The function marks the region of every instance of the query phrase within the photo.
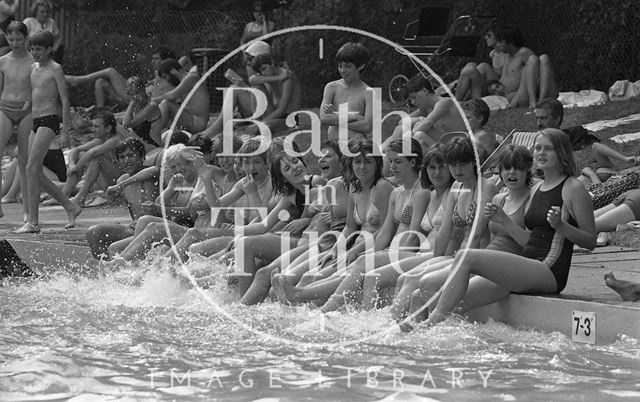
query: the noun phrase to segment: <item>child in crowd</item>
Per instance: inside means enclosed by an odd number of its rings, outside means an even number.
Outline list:
[[[328,139],[338,140],[340,119],[338,114],[340,105],[346,104],[348,114],[346,118],[348,133],[352,135],[357,134],[369,134],[372,129],[373,90],[369,85],[362,81],[361,75],[370,59],[370,54],[367,48],[360,43],[347,42],[340,47],[335,57],[341,79],[330,82],[324,88],[322,103],[320,109],[320,119],[323,124],[329,125]]]
[[[115,116],[109,111],[100,109],[93,120],[93,131],[95,138],[87,143],[71,149],[68,156],[69,162],[66,182],[62,192],[66,196],[70,196],[86,170],[85,179],[81,187],[72,201],[81,206],[88,193],[101,175],[107,185],[113,185],[122,174],[114,150],[123,138],[117,133]],[[81,157],[80,152],[84,152]]]
[[[292,71],[276,66],[272,56],[267,54],[257,56],[253,61],[253,68],[263,77],[274,77],[273,81],[263,83],[266,89],[267,99],[273,102],[274,108],[270,113],[265,113],[259,120],[268,126],[274,134],[287,129],[285,122],[287,115],[300,110],[302,95],[302,87],[296,75]],[[252,130],[251,134],[258,134],[257,130]],[[279,78],[286,74],[284,79]]]
[[[152,102],[158,104],[162,118],[154,124],[158,124],[162,127],[167,127],[170,123],[170,117],[175,117],[182,102],[194,87],[200,78],[196,68],[189,71],[183,70],[178,62],[174,59],[168,59],[161,62],[158,68],[158,75],[161,81],[166,81],[175,88],[158,96],[152,97]],[[200,85],[196,89],[178,117],[177,123],[189,132],[199,132],[205,129],[208,121],[210,104],[209,99],[209,93],[205,85]]]
[[[161,242],[168,237],[179,238],[189,227],[193,227],[198,219],[197,211],[202,209],[193,192],[198,180],[198,163],[193,149],[183,144],[175,144],[166,149],[164,159],[171,179],[154,203],[143,204],[145,215],[137,221],[133,237],[128,238],[109,245],[109,254],[112,258],[121,251],[120,261],[131,261],[135,259],[143,258],[147,251],[157,242]],[[114,261],[114,267],[120,262]]]
[[[588,166],[582,169],[581,174],[578,179],[585,185],[607,181],[615,172],[614,167],[614,160],[621,162],[632,163],[636,165],[640,164],[640,158],[633,156],[626,156],[603,144],[601,144],[599,139],[581,127],[570,127],[563,130],[568,137],[572,145],[573,151],[587,151],[596,165],[595,170]],[[543,99],[535,106],[534,115],[538,129],[554,128],[559,129],[563,119],[564,112],[562,103],[556,99],[548,99]]]
[[[489,53],[490,64],[485,62],[479,64],[473,63],[467,63],[460,73],[455,92],[456,99],[460,101],[467,99],[478,99],[487,94],[504,96],[504,92],[500,93],[492,93],[486,90],[482,90],[481,79],[489,86],[489,82],[495,82],[501,85],[499,81],[504,66],[509,60],[509,55],[497,48],[496,27],[491,27],[485,34],[484,38],[486,43],[487,48],[491,49]]]
[[[462,108],[468,121],[476,142],[483,148],[487,156],[491,154],[498,146],[495,134],[485,131],[484,127],[488,121],[490,116],[490,111],[488,106],[482,99],[472,99],[462,103]]]
[[[412,131],[413,137],[419,141],[424,150],[439,141],[444,134],[452,132],[466,132],[466,127],[462,118],[453,100],[439,96],[435,94],[429,81],[423,75],[417,75],[408,82],[404,89],[407,98],[416,109],[410,115],[412,119]],[[383,150],[386,149],[386,145],[392,141],[402,138],[402,127],[400,124],[394,131],[392,135],[383,143]]]
[[[70,105],[62,67],[50,58],[53,42],[53,35],[47,31],[42,31],[33,35],[29,40],[31,51],[34,61],[31,67],[31,80],[33,111],[33,130],[35,135],[29,150],[29,156],[27,164],[27,190],[28,218],[26,223],[15,233],[39,233],[39,205],[41,188],[49,193],[60,202],[67,212],[69,222],[64,228],[70,228],[75,226],[75,220],[81,212],[81,208],[66,197],[43,173],[43,160],[53,139],[60,134],[68,141],[68,128]],[[62,122],[58,113],[60,109],[58,98],[62,100]]]
[[[143,144],[135,137],[131,137],[117,144],[114,151],[123,175],[118,179],[116,184],[109,187],[106,193],[108,197],[114,200],[123,198],[130,212],[133,222],[129,224],[102,223],[89,228],[86,235],[93,257],[98,259],[108,256],[108,247],[115,242],[133,236],[137,219],[143,215],[141,204],[154,201],[158,194],[158,181],[153,179],[142,181],[130,182],[126,181],[144,169],[145,149]]]
[[[145,145],[147,152],[156,147],[161,146],[161,128],[159,124],[154,125],[161,117],[160,111],[157,104],[150,102],[150,98],[146,91],[145,86],[141,78],[137,76],[133,76],[128,79],[126,83],[126,92],[130,99],[128,107],[123,118],[123,127],[132,131]]]
[[[26,171],[29,143],[29,134],[32,126],[31,83],[30,78],[31,66],[34,60],[30,53],[26,51],[27,28],[22,22],[14,21],[7,26],[7,36],[11,49],[10,53],[0,58],[0,158],[4,155],[5,147],[14,127],[18,128],[17,142],[18,146],[18,166],[20,177],[21,188],[26,190]],[[27,203],[23,202],[24,215],[27,214]],[[4,215],[0,204],[0,219]],[[0,188],[2,183],[0,177]]]
[[[267,151],[253,155],[249,155],[259,150],[263,143],[259,136],[244,143],[237,152],[241,161],[241,168],[246,176],[234,184],[230,191],[220,197],[216,196],[215,192],[207,191],[207,202],[210,208],[220,211],[228,207],[246,207],[244,222],[235,222],[235,224],[244,224],[260,218],[257,208],[267,208],[273,194],[272,182],[268,167]],[[220,227],[206,227],[189,229],[175,246],[173,252],[182,258],[186,258],[191,245],[211,238],[223,236],[234,236],[233,227],[224,226]]]

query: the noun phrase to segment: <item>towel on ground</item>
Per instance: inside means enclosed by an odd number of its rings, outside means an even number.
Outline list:
[[[582,90],[578,92],[560,92],[557,99],[562,103],[565,108],[584,107],[602,104],[608,100],[607,96],[604,92],[595,90]]]
[[[635,82],[631,82],[628,80],[619,80],[612,85],[609,90],[609,98],[612,100],[623,100],[638,96],[640,95],[640,80]]]

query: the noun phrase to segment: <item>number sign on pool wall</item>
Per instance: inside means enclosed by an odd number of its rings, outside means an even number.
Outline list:
[[[594,344],[596,343],[596,317],[594,312],[572,311],[572,331],[571,333],[573,341]]]

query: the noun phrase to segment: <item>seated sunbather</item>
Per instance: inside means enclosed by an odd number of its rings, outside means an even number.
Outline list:
[[[503,66],[499,80],[504,88],[504,94],[509,101],[511,107],[533,107],[539,99],[548,98],[557,98],[558,90],[550,60],[545,54],[538,56],[531,50],[524,46],[523,36],[517,27],[510,26],[496,28],[495,33],[496,44],[495,49],[508,55],[507,61]],[[468,69],[473,77],[468,80],[469,84],[466,92],[470,92],[472,97],[484,96],[483,89],[487,82],[484,76],[476,70]],[[465,88],[461,88],[460,96],[467,95],[462,93]]]
[[[153,177],[147,180],[132,182],[127,182],[127,180],[142,171],[145,158],[145,150],[143,145],[137,138],[129,138],[115,145],[115,153],[121,170],[124,174],[118,179],[116,184],[108,188],[106,193],[109,198],[114,199],[123,198],[130,212],[133,222],[129,224],[120,224],[106,223],[95,225],[89,228],[86,235],[92,255],[97,259],[108,257],[108,247],[115,242],[133,236],[136,220],[143,215],[141,204],[154,201],[158,194],[158,183]]]
[[[93,121],[94,140],[72,149],[69,155],[69,164],[67,172],[67,179],[63,188],[63,193],[69,197],[75,190],[75,186],[81,179],[86,169],[82,186],[72,200],[79,205],[83,205],[85,198],[98,179],[102,177],[106,185],[113,185],[122,173],[114,151],[117,145],[123,140],[123,136],[118,133],[115,117],[110,111],[100,110],[96,115]]]
[[[595,170],[590,167],[585,167],[582,171],[579,180],[585,184],[599,183],[607,180],[615,173],[614,166],[614,160],[627,163],[640,164],[640,158],[632,156],[626,156],[603,144],[601,144],[599,139],[581,127],[571,127],[563,130],[569,137],[574,151],[581,151],[588,152],[591,158],[595,161],[596,165]],[[538,129],[553,128],[559,129],[563,119],[563,105],[556,99],[542,99],[536,106],[534,110],[534,115]]]
[[[174,87],[173,89],[157,96],[152,96],[152,102],[158,104],[161,115],[160,121],[152,124],[152,127],[158,123],[161,127],[167,127],[170,123],[169,119],[175,117],[181,104],[200,78],[196,68],[188,71],[183,70],[179,64],[175,59],[168,59],[161,62],[158,68],[158,75],[160,82],[166,81]],[[206,128],[209,116],[210,104],[208,91],[206,85],[199,85],[189,99],[177,119],[177,124],[190,132],[199,132]]]
[[[634,189],[626,192],[619,196],[610,204],[604,207],[598,209],[594,212],[596,228],[598,235],[596,242],[597,246],[605,246],[611,241],[612,237],[609,232],[613,232],[617,230],[618,225],[625,224],[632,221],[640,220],[640,189]]]

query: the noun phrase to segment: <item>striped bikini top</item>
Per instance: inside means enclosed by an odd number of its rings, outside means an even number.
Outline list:
[[[420,176],[419,174],[411,190],[408,201],[403,204],[399,210],[398,200],[402,191],[399,191],[397,195],[393,217],[393,222],[397,225],[401,223],[406,225],[410,224],[412,219],[413,209],[412,200],[414,191],[417,185],[420,181]],[[405,189],[404,184],[402,187],[403,191]]]

